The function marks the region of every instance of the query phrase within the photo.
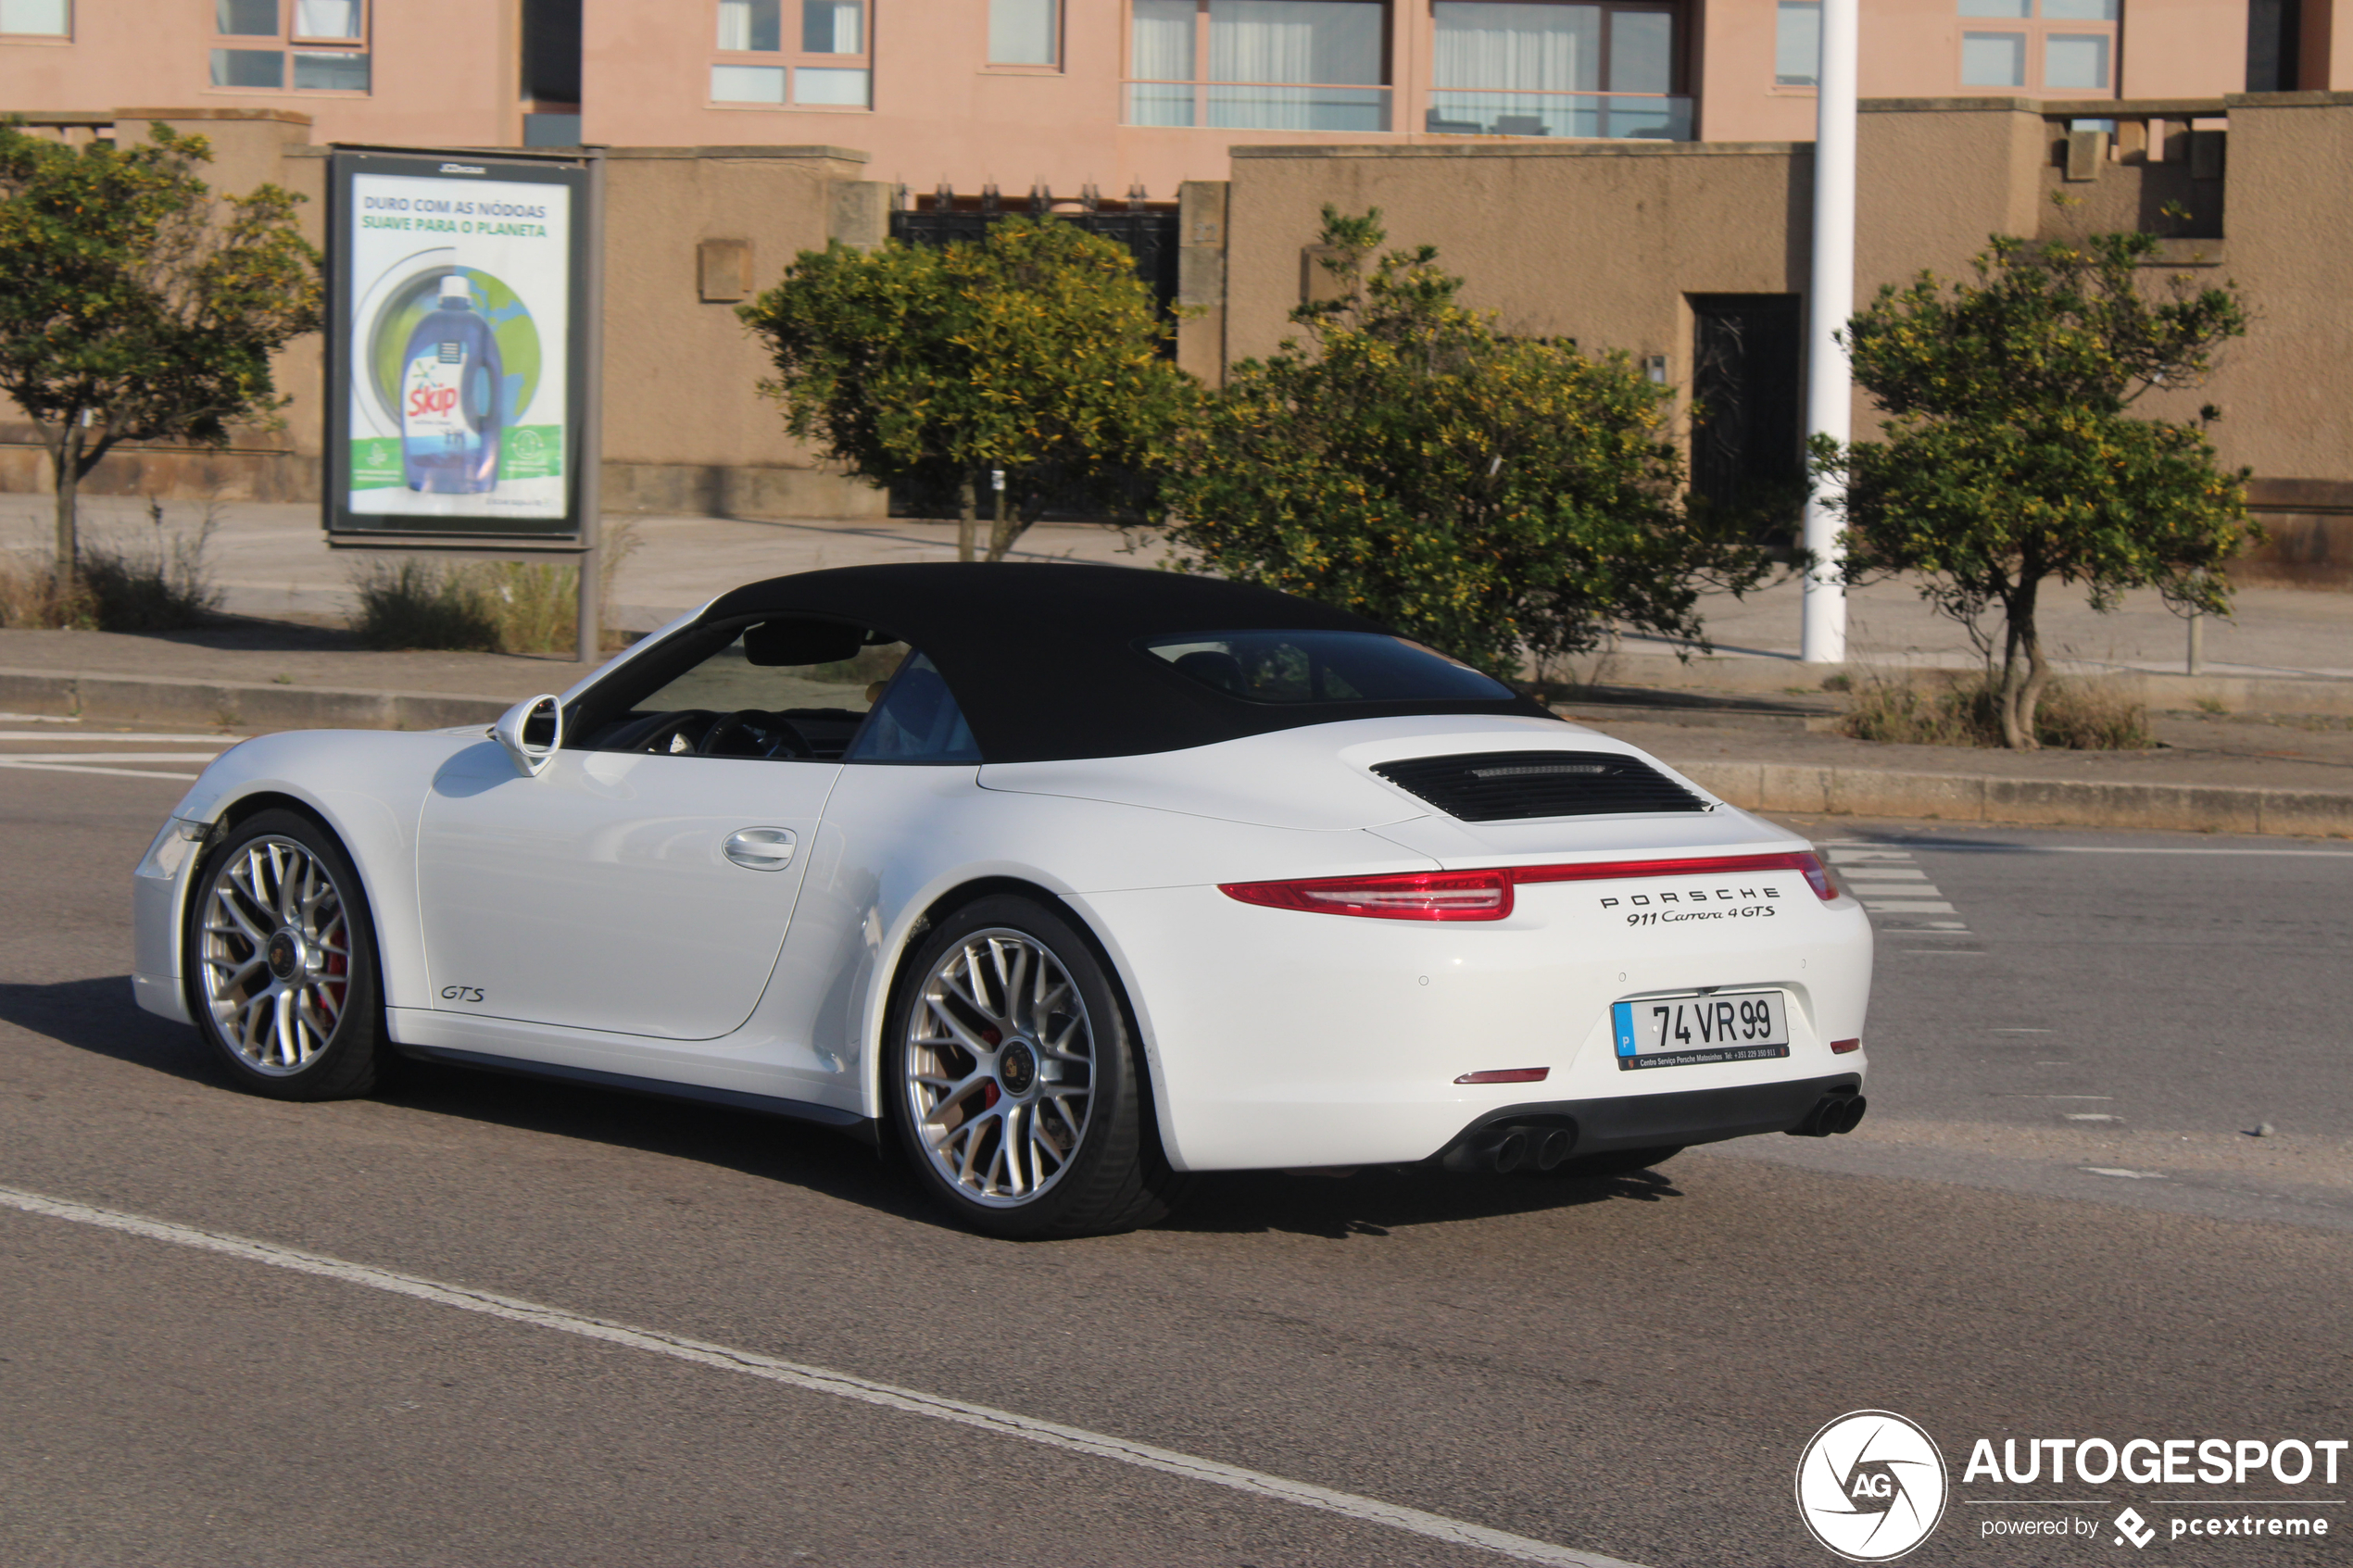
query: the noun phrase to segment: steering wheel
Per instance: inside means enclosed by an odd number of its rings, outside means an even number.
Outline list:
[[[716,717],[711,709],[689,709],[663,715],[645,732],[629,738],[627,750],[656,754],[674,754],[697,749],[692,746],[679,746],[673,744],[676,738],[695,730],[697,726],[711,723]]]
[[[759,709],[741,709],[718,718],[703,734],[695,749],[698,755],[709,757],[735,757],[769,759],[812,758],[814,747],[799,727],[776,714]]]

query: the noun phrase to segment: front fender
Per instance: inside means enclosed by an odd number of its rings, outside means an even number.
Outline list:
[[[434,774],[456,751],[479,740],[479,732],[293,731],[243,742],[210,763],[173,813],[175,819],[213,825],[206,844],[217,842],[222,825],[280,802],[315,816],[338,838],[357,871],[376,935],[384,1001],[391,1006],[425,1006],[430,994],[416,895],[416,832],[422,805]],[[185,991],[181,934],[205,855],[189,855],[168,879],[134,878],[136,964],[143,997],[150,990]]]

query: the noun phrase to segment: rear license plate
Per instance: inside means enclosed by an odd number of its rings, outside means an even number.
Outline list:
[[[1620,1001],[1612,1006],[1617,1066],[1625,1070],[1783,1058],[1790,1055],[1785,994],[1775,990],[1685,995]]]

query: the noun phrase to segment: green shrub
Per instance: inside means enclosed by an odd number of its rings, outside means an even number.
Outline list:
[[[380,649],[434,649],[519,654],[567,653],[577,647],[578,565],[510,561],[452,562],[413,558],[366,560],[351,573],[359,606],[352,627],[363,644]],[[600,591],[608,606],[617,569],[640,544],[630,523],[623,521],[607,525],[601,550]],[[625,645],[609,630],[603,641],[608,650]]]
[[[145,541],[88,543],[80,551],[77,582],[64,589],[54,567],[12,551],[0,563],[0,625],[134,633],[186,630],[203,624],[218,608],[220,594],[211,582],[205,555],[218,521],[210,507],[195,535],[164,533],[162,503],[151,500],[148,507],[156,532]]]
[[[396,561],[370,560],[354,570],[353,585],[359,606],[352,627],[363,644],[378,649],[439,649],[488,652],[497,650],[498,630],[484,601],[477,568],[408,557]]]

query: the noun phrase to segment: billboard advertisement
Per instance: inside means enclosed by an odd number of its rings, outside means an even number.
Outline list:
[[[337,151],[333,158],[329,256],[333,306],[329,335],[328,532],[346,544],[408,534],[566,543],[580,536],[578,476],[585,385],[585,346],[588,169],[578,161]]]

